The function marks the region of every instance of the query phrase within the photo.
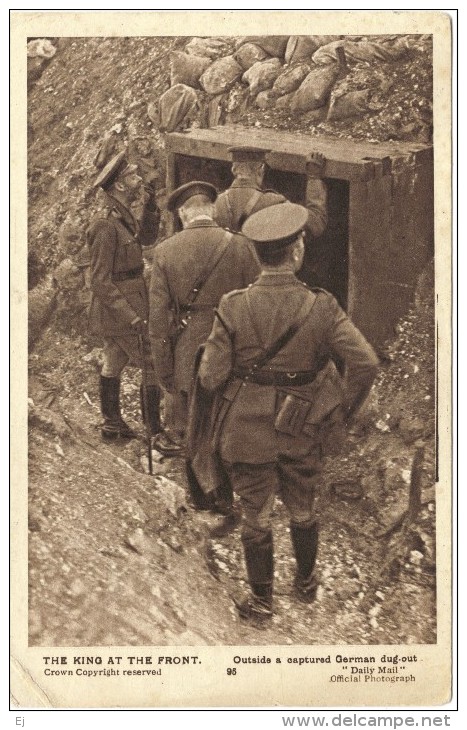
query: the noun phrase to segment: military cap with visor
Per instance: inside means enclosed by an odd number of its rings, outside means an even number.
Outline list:
[[[275,205],[264,208],[250,216],[245,222],[242,228],[242,234],[252,241],[259,248],[271,253],[285,248],[294,242],[305,227],[308,219],[308,210],[303,206],[286,201]]]
[[[179,208],[190,198],[194,196],[201,195],[207,197],[213,203],[217,197],[217,191],[215,187],[209,183],[202,181],[192,181],[185,184],[173,191],[167,200],[167,209],[172,212]]]
[[[122,151],[116,155],[106,164],[97,177],[94,183],[93,187],[100,187],[106,190],[112,185],[119,176],[128,166],[128,162],[125,151]]]
[[[265,162],[266,155],[270,152],[270,150],[249,146],[241,146],[237,147],[232,147],[227,150],[231,155],[233,162]]]

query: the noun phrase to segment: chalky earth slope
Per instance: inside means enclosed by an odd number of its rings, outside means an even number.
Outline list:
[[[129,444],[102,444],[99,434],[98,376],[101,359],[100,344],[85,333],[87,304],[85,226],[98,204],[89,188],[96,173],[95,159],[107,138],[118,148],[139,138],[150,145],[143,153],[153,167],[161,207],[165,200],[164,141],[150,111],[170,85],[169,52],[183,51],[189,38],[81,39],[50,39],[58,50],[29,88],[28,125],[30,342],[29,407],[29,578],[30,644],[47,646],[273,644],[412,644],[436,642],[434,394],[434,324],[432,271],[429,265],[419,280],[416,299],[386,348],[381,371],[370,398],[339,455],[328,455],[320,484],[321,543],[318,562],[322,581],[317,601],[309,606],[298,604],[291,594],[294,566],[285,510],[278,502],[274,516],[276,616],[264,631],[245,626],[236,616],[233,598],[247,588],[238,530],[222,540],[211,540],[207,532],[219,518],[193,511],[188,501],[181,460],[154,458],[154,477],[149,476],[138,409],[139,372],[129,368],[123,379],[123,411],[142,438]],[[410,53],[390,62],[358,62],[347,59],[347,71],[336,83],[338,92],[372,89],[370,109],[343,120],[327,120],[274,107],[260,109],[240,79],[226,92],[222,100],[226,123],[239,121],[243,124],[378,141],[396,139],[430,142],[431,51],[427,38],[409,39]],[[201,125],[206,118],[207,94],[200,89],[198,113],[187,123]]]

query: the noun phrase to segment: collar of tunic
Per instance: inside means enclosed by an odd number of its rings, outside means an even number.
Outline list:
[[[202,227],[214,227],[218,228],[219,227],[213,219],[207,218],[200,218],[193,221],[186,226],[185,230]]]
[[[280,271],[276,272],[272,271],[270,272],[262,272],[256,281],[252,286],[275,286],[283,284],[293,284],[306,286],[299,280],[298,280],[294,272]]]
[[[257,190],[261,193],[261,189],[257,187],[248,181],[244,180],[237,180],[237,179],[232,183],[231,188],[245,188],[253,190]]]

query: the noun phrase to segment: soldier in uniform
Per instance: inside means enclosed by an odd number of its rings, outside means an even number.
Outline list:
[[[145,370],[146,394],[141,385],[141,404],[147,403],[148,413],[143,414],[154,435],[160,431],[159,405],[160,393],[151,359],[147,328],[149,309],[147,288],[143,276],[144,266],[141,246],[152,245],[157,237],[160,215],[154,199],[146,194],[135,166],[128,164],[125,152],[119,152],[101,171],[93,186],[105,191],[108,206],[92,221],[87,233],[90,255],[90,286],[92,294],[89,317],[90,331],[104,338],[103,365],[100,381],[101,408],[104,421],[101,432],[104,439],[133,439],[137,436],[122,418],[120,410],[120,378],[125,365],[132,364]],[[137,221],[132,213],[133,207],[143,199],[141,220]]]
[[[232,231],[240,232],[243,224],[249,216],[267,207],[285,202],[287,198],[272,190],[262,190],[263,180],[265,175],[267,150],[251,147],[234,147],[229,149],[233,160],[232,169],[234,181],[229,189],[219,195],[216,202],[215,218],[219,225]],[[325,163],[325,157],[319,153],[311,153],[308,158],[306,165],[307,183],[305,204],[308,210],[306,229],[309,236],[318,238],[324,231],[327,224],[327,189],[321,178]]]
[[[158,245],[155,250],[150,288],[150,309],[149,330],[154,363],[159,383],[174,399],[174,419],[172,427],[182,441],[187,427],[189,394],[192,388],[196,354],[199,347],[207,338],[212,328],[215,308],[223,294],[234,289],[247,286],[259,273],[259,264],[251,244],[242,235],[235,235],[218,226],[213,219],[214,205],[217,194],[215,187],[205,182],[193,181],[178,188],[170,196],[167,203],[168,211],[177,212],[184,229]],[[192,493],[196,506],[203,507],[203,499]],[[230,508],[232,503],[231,488],[227,485],[228,494],[225,498]]]
[[[280,495],[290,515],[290,534],[297,565],[294,592],[304,602],[314,601],[317,585],[315,566],[318,545],[318,528],[314,505],[317,474],[320,468],[324,435],[339,411],[349,420],[367,395],[375,376],[378,360],[373,350],[330,293],[320,289],[310,289],[296,278],[295,273],[301,266],[304,253],[304,233],[308,216],[307,208],[287,202],[263,210],[249,217],[242,231],[254,244],[262,266],[261,276],[248,288],[231,292],[222,297],[199,367],[198,377],[204,389],[219,392],[213,421],[215,446],[243,508],[242,540],[251,594],[237,606],[241,617],[256,623],[272,617],[273,545],[271,517],[276,494]],[[333,361],[336,356],[346,364],[346,377],[342,382]]]

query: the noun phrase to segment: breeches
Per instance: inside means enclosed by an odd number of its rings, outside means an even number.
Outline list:
[[[307,457],[296,460],[292,457],[281,456],[276,462],[263,464],[229,463],[223,462],[232,484],[234,490],[239,496],[243,511],[243,522],[242,537],[249,539],[259,539],[271,529],[271,517],[276,496],[280,497],[289,513],[291,521],[305,526],[315,521],[315,508],[316,476],[320,470],[320,449],[316,448]]]
[[[157,382],[151,357],[149,341],[146,337],[143,337],[143,344],[142,353],[140,350],[138,336],[134,335],[125,335],[127,336],[107,337],[104,338],[103,355],[104,362],[101,374],[105,377],[114,377],[119,378],[125,366],[129,365],[146,370],[147,385],[156,385]]]

